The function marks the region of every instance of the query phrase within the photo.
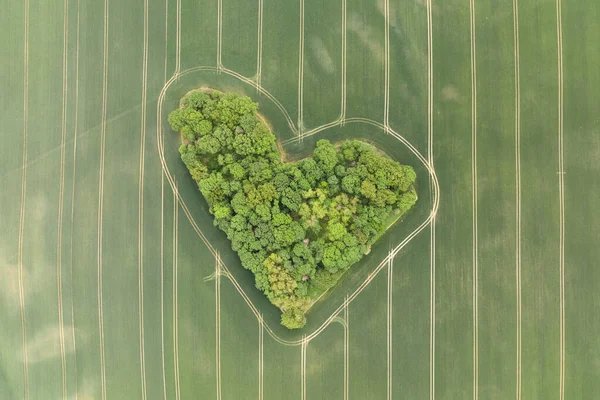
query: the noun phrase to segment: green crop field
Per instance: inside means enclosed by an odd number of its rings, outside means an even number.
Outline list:
[[[600,126],[600,3],[596,0],[120,0],[4,0],[1,8],[0,105],[0,399],[177,399],[339,400],[441,399],[596,399],[600,391]],[[367,139],[399,161],[416,167],[419,201],[403,221],[390,229],[339,285],[311,309],[307,326],[290,332],[279,325],[279,311],[255,288],[252,273],[243,269],[224,234],[214,226],[206,203],[179,158],[177,135],[168,127],[167,116],[185,93],[201,86],[245,94],[256,100],[290,160],[308,156],[318,140]]]

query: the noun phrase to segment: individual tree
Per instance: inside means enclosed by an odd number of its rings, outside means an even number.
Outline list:
[[[327,140],[320,140],[317,142],[317,146],[313,154],[313,157],[318,163],[322,168],[324,172],[328,174],[333,171],[338,162],[338,153],[335,147]]]
[[[281,317],[281,321],[282,325],[283,325],[289,329],[295,329],[302,328],[306,323],[306,317],[304,313],[300,309],[296,308],[292,308],[284,312]]]

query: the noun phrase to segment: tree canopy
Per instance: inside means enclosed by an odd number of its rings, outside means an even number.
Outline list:
[[[214,224],[226,233],[243,266],[253,272],[257,288],[264,292],[269,300],[282,311],[281,323],[289,329],[301,328],[306,322],[306,314],[315,298],[336,284],[344,272],[370,251],[370,247],[396,218],[408,211],[418,201],[414,186],[416,175],[414,169],[379,154],[373,146],[357,140],[349,140],[334,145],[326,140],[318,141],[312,157],[293,163],[282,163],[276,144],[276,137],[258,116],[258,105],[248,97],[230,93],[197,90],[189,93],[181,100],[181,107],[171,112],[168,119],[172,129],[181,133],[183,142],[179,149],[182,159],[209,205],[214,218]]]

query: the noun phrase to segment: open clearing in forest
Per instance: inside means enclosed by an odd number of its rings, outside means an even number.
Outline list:
[[[597,1],[515,0],[501,4],[488,0],[324,0],[199,0],[131,1],[29,0],[4,4],[0,27],[4,45],[1,71],[0,222],[0,399],[187,399],[199,397],[210,399],[541,399],[588,399],[600,392],[600,318],[594,318],[600,305],[600,263],[598,202],[600,162],[600,68],[600,5]],[[295,337],[279,329],[268,306],[239,266],[205,209],[201,197],[177,159],[176,140],[166,128],[165,117],[182,93],[203,85],[246,93],[256,100],[288,152],[302,156],[320,138],[368,137],[403,162],[420,162],[420,207],[355,268],[360,269],[308,318],[317,321]]]

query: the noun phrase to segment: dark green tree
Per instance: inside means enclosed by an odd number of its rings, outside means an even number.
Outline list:
[[[178,152],[207,202],[214,217],[214,225],[225,232],[244,267],[254,273],[256,286],[282,312],[281,323],[291,329],[301,328],[306,322],[306,314],[312,303],[320,294],[334,286],[348,269],[358,262],[385,230],[392,216],[405,213],[418,201],[414,186],[416,174],[412,167],[402,165],[377,153],[374,146],[355,140],[333,144],[326,140],[318,140],[313,156],[293,164],[281,162],[275,137],[257,113],[258,105],[245,96],[209,90],[189,92],[182,100],[179,108],[170,114],[168,120],[174,130],[181,133],[182,143]]]

